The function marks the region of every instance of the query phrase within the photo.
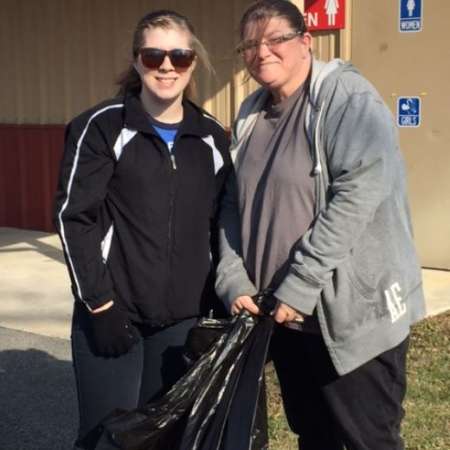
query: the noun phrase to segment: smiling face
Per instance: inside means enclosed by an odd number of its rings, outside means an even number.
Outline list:
[[[244,63],[252,77],[260,84],[269,89],[277,100],[288,97],[305,81],[308,75],[311,63],[311,37],[310,33],[297,34],[288,21],[282,17],[273,17],[263,23],[253,21],[246,24],[243,35],[243,43],[258,43],[243,53]]]
[[[160,104],[173,104],[174,102],[181,103],[183,93],[190,80],[196,64],[196,60],[187,68],[178,68],[173,64],[167,54],[160,66],[156,68],[148,68],[144,66],[140,53],[135,62],[135,67],[142,81],[142,90],[141,94]],[[154,48],[163,50],[184,49],[191,49],[191,37],[188,31],[186,31],[174,25],[173,27],[154,27],[148,28],[143,31],[142,48]]]

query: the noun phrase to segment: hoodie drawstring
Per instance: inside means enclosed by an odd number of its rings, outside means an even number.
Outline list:
[[[318,175],[322,173],[322,166],[320,154],[321,141],[320,140],[320,124],[321,118],[324,108],[325,103],[322,103],[322,104],[319,111],[317,122],[315,128],[314,141],[315,161],[315,165],[313,171],[314,175]]]

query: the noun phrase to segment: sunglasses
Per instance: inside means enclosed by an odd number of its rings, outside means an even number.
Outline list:
[[[186,69],[190,67],[196,55],[194,50],[190,49],[180,49],[164,50],[157,48],[147,47],[149,48],[141,48],[140,52],[142,63],[146,68],[153,69],[158,69],[163,63],[166,56],[168,56],[172,64],[175,69]]]

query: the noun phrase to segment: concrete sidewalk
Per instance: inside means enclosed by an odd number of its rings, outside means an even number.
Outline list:
[[[61,248],[59,237],[55,234],[9,228],[0,228],[0,326],[47,336],[69,339],[70,333],[70,323],[73,301],[70,289],[70,281]]]
[[[47,336],[69,339],[70,333],[70,320],[73,301],[70,289],[70,283],[58,236],[54,234],[9,228],[0,228],[0,326]],[[450,309],[450,271],[423,270],[424,285],[428,315],[434,315]]]

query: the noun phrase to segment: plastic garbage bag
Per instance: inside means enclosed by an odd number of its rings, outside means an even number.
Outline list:
[[[104,432],[95,450],[263,450],[268,447],[267,424],[264,384],[264,366],[273,325],[273,319],[267,316],[255,317],[244,313],[229,319],[202,319],[188,340],[186,356],[191,365],[187,373],[161,398],[133,411],[117,411],[104,422]]]
[[[227,418],[226,427],[222,448],[227,450],[242,449],[260,450],[268,448],[267,415],[264,376],[264,368],[274,323],[272,318],[261,318],[248,340],[252,342],[247,351],[247,357],[239,377],[235,394],[232,399],[230,410]]]
[[[263,385],[263,372],[273,321],[269,318],[263,318],[258,320],[254,328],[243,343],[236,358],[235,365],[223,373],[224,377],[222,382],[213,380],[202,390],[201,395],[194,403],[185,428],[179,450],[237,450],[241,449],[250,450],[259,450],[267,448],[267,421],[266,414],[257,416],[258,407],[265,409],[265,397],[260,397],[261,389]]]

